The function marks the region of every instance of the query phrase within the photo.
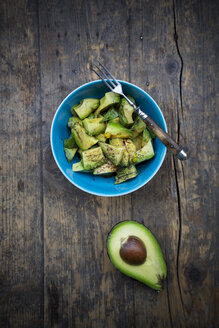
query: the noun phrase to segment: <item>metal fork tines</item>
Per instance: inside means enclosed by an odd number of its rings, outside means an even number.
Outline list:
[[[98,62],[101,67],[101,68],[97,65],[94,62],[94,64],[90,66],[91,70],[95,72],[100,78],[109,88],[109,89],[115,93],[119,94],[125,98],[128,102],[130,105],[134,107],[134,110],[137,110],[137,108],[133,102],[123,93],[122,87],[120,83],[110,72],[102,63],[98,61]],[[96,69],[93,67],[94,65],[96,68]]]

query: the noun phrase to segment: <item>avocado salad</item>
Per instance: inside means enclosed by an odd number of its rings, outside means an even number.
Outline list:
[[[115,184],[119,184],[137,176],[138,172],[135,165],[150,159],[155,156],[153,145],[153,139],[155,136],[147,129],[145,124],[139,116],[134,117],[134,109],[129,104],[126,99],[113,92],[107,92],[104,97],[100,99],[88,98],[82,100],[71,108],[72,117],[69,118],[67,126],[71,129],[71,134],[69,138],[64,140],[64,151],[68,162],[71,162],[77,152],[81,160],[73,164],[72,169],[75,172],[91,172],[95,175],[103,175],[116,174],[115,179]],[[133,97],[128,97],[133,101]]]

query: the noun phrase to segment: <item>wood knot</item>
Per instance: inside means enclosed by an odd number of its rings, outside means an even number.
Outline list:
[[[205,278],[206,276],[206,271],[204,267],[191,264],[185,269],[185,275],[187,278],[188,282],[192,283],[193,285],[197,285],[199,286]],[[203,269],[200,269],[201,268]]]
[[[178,71],[179,67],[179,63],[175,60],[167,60],[166,64],[165,65],[166,72],[170,75],[172,75],[176,73]]]

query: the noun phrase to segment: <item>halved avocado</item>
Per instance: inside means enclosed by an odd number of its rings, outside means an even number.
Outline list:
[[[167,275],[167,270],[161,249],[157,241],[151,231],[142,224],[135,221],[123,221],[114,226],[108,236],[107,243],[107,250],[111,261],[121,272],[143,283],[156,290],[160,291],[162,288],[162,283]]]
[[[120,101],[120,95],[113,92],[107,92],[104,97],[100,99],[100,105],[97,109],[95,113],[96,118],[102,111],[103,111],[109,108],[110,106],[118,104]]]

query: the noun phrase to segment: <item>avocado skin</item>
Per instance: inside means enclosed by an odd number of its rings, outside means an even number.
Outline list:
[[[107,242],[106,240],[107,246],[107,254],[112,264],[121,272],[126,275],[135,280],[137,280],[145,284],[151,288],[157,291],[161,291],[163,287],[163,282],[165,279],[167,275],[167,269],[166,265],[161,248],[157,240],[149,228],[148,228],[142,223],[137,222],[139,221],[133,220],[122,220],[124,221],[117,222],[111,229],[107,236]],[[129,224],[129,223],[133,224],[137,224],[138,226],[142,226],[143,229],[146,229],[151,236],[156,246],[158,254],[161,257],[163,270],[163,275],[161,276],[157,276],[157,284],[153,284],[149,282],[142,281],[142,280],[132,276],[128,274],[122,270],[114,263],[110,254],[109,247],[110,239],[116,228],[121,225]],[[147,246],[146,244],[146,248],[147,250]],[[134,234],[133,231],[132,234]]]

